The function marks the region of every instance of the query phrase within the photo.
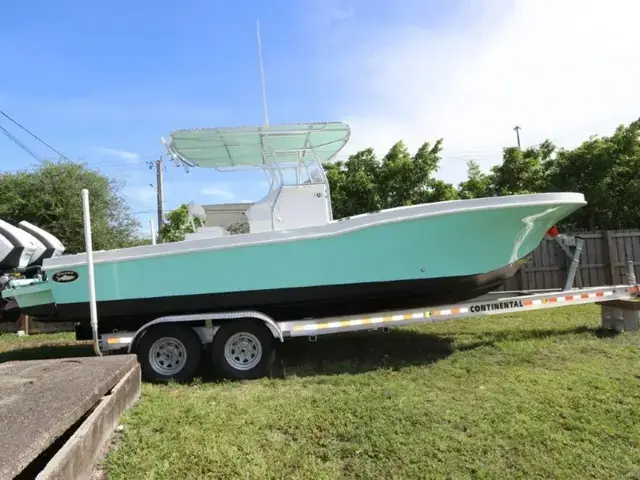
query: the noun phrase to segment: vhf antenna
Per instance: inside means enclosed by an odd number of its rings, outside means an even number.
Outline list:
[[[259,20],[256,20],[257,31],[258,47],[261,77],[262,89],[263,110],[264,116],[264,121],[265,125],[269,125],[267,106],[266,93],[266,89],[264,73],[262,57],[262,47],[260,33],[260,27]]]

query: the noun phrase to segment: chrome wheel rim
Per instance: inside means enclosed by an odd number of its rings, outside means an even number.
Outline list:
[[[255,367],[260,362],[262,355],[262,347],[260,342],[256,336],[250,333],[244,332],[240,332],[231,336],[226,342],[224,350],[225,359],[229,365],[238,370],[245,371]]]
[[[187,352],[183,343],[175,337],[162,337],[154,342],[149,351],[149,362],[154,371],[166,376],[170,376],[179,372],[185,365],[187,358]]]

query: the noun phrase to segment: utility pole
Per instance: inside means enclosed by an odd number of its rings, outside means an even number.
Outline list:
[[[163,162],[162,157],[158,157],[160,158],[156,162],[156,173],[157,203],[158,227],[158,235],[160,232],[160,230],[163,223]]]
[[[521,147],[520,137],[519,132],[521,128],[519,125],[517,125],[512,129],[516,132],[517,138],[518,149],[522,148]]]

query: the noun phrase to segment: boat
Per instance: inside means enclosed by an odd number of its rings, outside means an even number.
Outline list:
[[[222,171],[252,170],[264,173],[270,186],[265,196],[247,209],[249,233],[229,235],[224,227],[205,227],[183,241],[94,252],[96,300],[101,332],[136,329],[157,317],[210,312],[258,311],[280,321],[356,314],[457,303],[476,298],[500,287],[520,269],[526,257],[538,246],[550,228],[587,203],[581,193],[561,192],[448,201],[387,209],[339,219],[333,219],[329,182],[321,164],[332,160],[346,146],[351,128],[344,122],[313,123],[173,130],[168,141],[161,139],[175,163],[186,168],[212,168]],[[6,309],[31,315],[43,321],[78,322],[86,327],[89,323],[89,294],[85,253],[53,256],[44,259],[35,278],[9,282],[1,294],[8,302]],[[190,203],[190,215],[202,217],[205,211]]]

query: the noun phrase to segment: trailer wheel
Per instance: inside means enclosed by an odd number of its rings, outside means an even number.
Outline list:
[[[136,351],[141,367],[143,378],[153,382],[167,382],[171,380],[179,382],[188,382],[192,379],[200,363],[203,348],[200,339],[193,329],[186,325],[166,324],[152,327],[143,335],[137,346]]]
[[[268,375],[275,360],[274,337],[264,324],[251,320],[239,320],[223,324],[216,333],[211,348],[211,354],[212,366],[215,372],[219,376],[236,380],[259,378]]]

